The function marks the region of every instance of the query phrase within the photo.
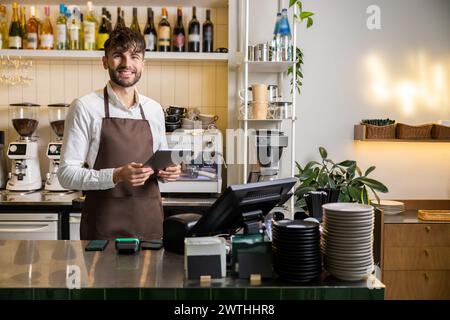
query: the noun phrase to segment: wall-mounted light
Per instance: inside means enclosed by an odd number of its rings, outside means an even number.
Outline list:
[[[374,53],[367,56],[365,60],[365,66],[369,77],[368,84],[370,99],[383,105],[400,106],[405,115],[413,115],[418,109],[425,108],[432,109],[449,108],[450,98],[450,83],[449,79],[450,71],[450,61],[444,62],[431,62],[423,52],[409,56],[405,60],[407,63],[405,67],[405,71],[400,74],[390,71],[381,55]]]

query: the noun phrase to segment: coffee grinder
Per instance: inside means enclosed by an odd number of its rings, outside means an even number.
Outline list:
[[[38,153],[38,143],[37,138],[32,136],[36,129],[39,123],[37,119],[40,105],[29,103],[19,103],[15,104],[10,104],[10,116],[14,128],[20,136],[17,140],[9,143],[7,154],[8,158],[12,160],[11,169],[6,187],[7,190],[14,191],[32,191],[41,189],[42,185]]]
[[[49,170],[46,176],[45,190],[50,191],[66,191],[66,189],[62,187],[58,180],[57,173],[59,166],[62,145],[62,141],[64,132],[64,125],[69,105],[61,103],[62,104],[52,104],[48,105],[49,109],[49,119],[51,127],[56,136],[56,141],[53,141],[48,144],[47,153],[47,157],[50,159],[49,164]]]
[[[256,161],[251,162],[256,162],[251,171],[247,182],[269,181],[278,179],[279,169],[279,164],[283,151],[288,145],[288,137],[284,135],[284,133],[278,130],[261,129],[255,131],[250,137],[251,141],[251,145],[256,152]]]

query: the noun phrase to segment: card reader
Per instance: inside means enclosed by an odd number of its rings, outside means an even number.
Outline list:
[[[115,240],[115,247],[119,254],[132,254],[138,252],[140,247],[140,240],[137,238],[118,238],[116,239]]]

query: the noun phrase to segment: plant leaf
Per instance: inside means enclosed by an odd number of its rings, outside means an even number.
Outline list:
[[[294,5],[296,5],[294,4],[298,1],[296,0],[290,0],[289,5],[289,7],[292,7]]]
[[[362,174],[362,173],[359,167],[357,165],[356,167],[356,171],[361,178]]]
[[[301,20],[303,21],[305,19],[314,15],[314,13],[306,11],[304,11],[300,13]]]
[[[310,28],[313,24],[313,19],[309,17],[307,20],[307,28]]]
[[[344,161],[343,161],[339,163],[337,163],[337,165],[345,167],[350,167],[354,165],[356,165],[356,161],[352,160],[346,160]]]
[[[348,192],[350,196],[353,200],[358,201],[360,197],[361,191],[363,191],[358,188],[354,187],[349,187],[348,190]]]
[[[368,168],[365,172],[364,176],[366,176],[370,173],[375,170],[376,167],[374,166],[372,166]]]
[[[328,154],[327,155],[327,150],[325,148],[321,147],[319,147],[319,152],[322,158],[322,159],[326,159]]]
[[[383,193],[385,193],[389,192],[388,188],[382,183],[374,179],[369,178],[365,177],[359,177],[353,180],[357,182],[361,182],[365,185]]]

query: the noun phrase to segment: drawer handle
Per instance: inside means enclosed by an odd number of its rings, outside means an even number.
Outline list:
[[[430,226],[426,226],[425,229],[428,234],[431,230],[431,227]]]
[[[427,256],[429,256],[429,251],[430,250],[426,249],[424,251],[425,256],[429,257]]]
[[[424,277],[427,282],[429,280],[429,276],[428,273],[424,273]]]

